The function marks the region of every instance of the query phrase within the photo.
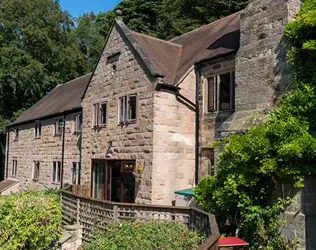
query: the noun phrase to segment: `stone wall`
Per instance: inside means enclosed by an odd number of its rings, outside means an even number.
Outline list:
[[[311,250],[316,249],[316,238],[312,236],[316,235],[315,219],[316,217],[316,176],[309,176],[305,178],[304,183],[305,187],[301,189],[294,188],[293,182],[289,181],[285,181],[279,184],[277,190],[272,197],[272,201],[275,202],[278,197],[284,198],[288,197],[292,198],[292,203],[287,207],[285,212],[281,215],[283,220],[284,218],[285,226],[282,230],[284,234],[289,239],[297,238],[300,240],[302,249]]]
[[[191,188],[194,184],[195,162],[195,108],[187,102],[176,97],[175,93],[167,90],[155,91],[154,98],[154,107],[153,162],[152,187],[153,197],[153,204],[164,204],[171,205],[175,198],[175,191],[180,189]],[[195,99],[195,74],[192,70],[179,86],[181,88],[180,93],[191,101]]]
[[[235,84],[235,107],[234,112],[220,112],[205,114],[203,105],[205,97],[204,93],[205,77],[210,70],[208,69],[218,62],[210,62],[209,65],[203,65],[201,69],[202,79],[201,77],[200,123],[200,141],[201,145],[200,152],[200,157],[201,165],[200,169],[201,175],[205,174],[212,163],[212,155],[214,155],[209,146],[214,139],[225,137],[231,134],[238,133],[245,130],[251,126],[261,123],[266,120],[268,111],[276,107],[284,93],[293,86],[292,81],[291,68],[286,56],[289,47],[284,36],[284,26],[293,19],[300,7],[300,0],[255,0],[250,2],[246,9],[241,12],[240,21],[240,48],[236,55],[235,60],[236,83]]]
[[[55,119],[47,119],[42,121],[42,134],[40,138],[35,138],[35,123],[30,123],[10,128],[9,159],[8,174],[8,178],[12,178],[20,180],[20,189],[37,188],[43,189],[48,188],[59,188],[60,185],[52,183],[52,177],[53,161],[61,161],[62,157],[62,136],[54,136],[54,127]],[[66,115],[65,140],[64,165],[64,183],[70,183],[72,180],[72,162],[79,162],[79,136],[74,134],[73,133],[74,114]],[[40,161],[40,176],[38,181],[32,181],[32,170],[34,161]],[[17,160],[17,177],[12,177],[12,170],[13,160]],[[19,136],[18,140],[14,141],[14,129],[19,127]],[[63,118],[63,116],[55,118]]]
[[[150,203],[152,198],[151,195],[151,189],[153,149],[153,94],[155,79],[150,79],[146,73],[138,59],[134,54],[117,27],[116,25],[112,31],[95,72],[85,94],[82,104],[83,110],[83,155],[82,162],[85,172],[85,182],[91,183],[91,166],[93,158],[94,159],[136,160],[136,166],[140,164],[144,167],[144,172],[136,196],[136,203]],[[123,125],[119,124],[118,113],[118,103],[120,96],[137,93],[138,105],[138,115],[136,124]],[[107,101],[108,105],[108,117],[107,126],[102,127],[97,130],[92,127],[92,110],[93,104],[102,101]],[[120,53],[118,58],[115,63],[116,67],[115,75],[113,75],[112,68],[112,64],[107,62],[107,57]],[[107,159],[106,154],[111,144],[111,157]]]

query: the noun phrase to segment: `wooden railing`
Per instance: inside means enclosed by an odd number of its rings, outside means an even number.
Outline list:
[[[214,215],[205,212],[195,208],[168,206],[129,204],[112,202],[94,199],[75,194],[70,191],[62,190],[61,192],[63,224],[79,224],[84,227],[83,234],[83,239],[87,241],[93,229],[105,229],[107,223],[123,221],[146,221],[150,220],[167,221],[175,221],[180,222],[198,231],[199,233],[206,234],[208,238],[197,250],[218,250],[218,245],[219,233],[217,224]]]

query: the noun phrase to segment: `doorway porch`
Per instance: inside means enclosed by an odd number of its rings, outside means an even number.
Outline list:
[[[92,163],[91,193],[91,197],[98,199],[126,203],[134,203],[136,194],[135,193],[135,179],[133,173],[135,169],[136,161],[116,160],[93,160]]]

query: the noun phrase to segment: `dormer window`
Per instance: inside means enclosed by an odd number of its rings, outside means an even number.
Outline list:
[[[221,74],[210,77],[207,80],[206,93],[205,97],[206,103],[206,112],[224,111],[228,111],[233,110],[234,106],[233,102],[234,100],[233,95],[234,91],[235,79],[235,71],[225,73]]]

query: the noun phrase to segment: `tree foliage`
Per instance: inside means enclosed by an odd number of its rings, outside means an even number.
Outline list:
[[[34,249],[38,250],[45,249],[53,249],[61,233],[61,208],[59,195],[51,191],[31,192],[17,194],[6,196],[0,196],[0,232],[1,236],[0,241],[0,248],[8,250],[25,249]]]
[[[267,122],[256,127],[252,127],[244,135],[234,135],[224,141],[226,145],[224,151],[220,154],[216,177],[207,177],[201,181],[196,189],[197,200],[200,205],[220,216],[229,214],[236,215],[240,224],[241,236],[250,242],[250,249],[292,249],[290,244],[286,244],[279,229],[281,227],[279,215],[290,200],[281,200],[276,203],[271,203],[271,195],[277,185],[284,180],[292,180],[297,187],[303,187],[304,176],[316,173],[316,72],[315,64],[316,58],[316,14],[316,0],[306,0],[295,21],[286,26],[286,33],[293,46],[288,56],[293,65],[294,77],[296,88],[285,95],[280,106],[276,110],[272,111]]]
[[[14,113],[27,108],[38,100],[50,90],[58,84],[74,78],[86,72],[87,70],[85,58],[71,36],[73,25],[71,18],[67,13],[62,11],[57,1],[49,0],[35,0],[31,1],[15,0],[1,0],[0,11],[0,123],[0,129],[3,131],[7,121],[14,118]]]
[[[1,0],[0,5],[0,132],[5,131],[5,127],[21,113],[32,105],[58,84],[65,82],[92,70],[97,62],[107,35],[114,20],[116,10],[122,10],[122,18],[129,28],[135,31],[165,39],[176,36],[219,18],[237,11],[244,7],[249,0],[221,0],[207,1],[177,0],[173,1],[167,0],[124,0],[112,11],[97,14],[87,13],[74,20],[69,14],[61,9],[58,0],[34,0],[30,1],[16,0]]]
[[[92,240],[84,245],[84,249],[89,250],[115,250],[124,249],[128,250],[141,249],[164,249],[177,250],[175,249],[191,250],[196,249],[205,239],[205,237],[201,237],[195,232],[190,230],[183,224],[172,222],[156,222],[140,222],[117,224],[108,225],[106,230],[97,232],[92,236]]]

